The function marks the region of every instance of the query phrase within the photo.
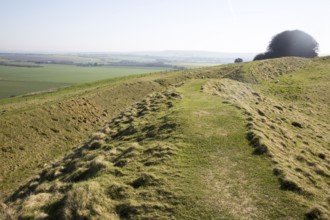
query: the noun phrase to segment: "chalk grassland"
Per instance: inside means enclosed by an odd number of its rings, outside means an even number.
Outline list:
[[[13,99],[12,103],[5,103],[0,107],[1,143],[5,143],[1,149],[1,189],[3,201],[0,208],[0,215],[8,218],[35,219],[311,219],[329,219],[330,201],[329,193],[330,175],[329,96],[329,79],[330,59],[283,58],[235,65],[227,65],[198,69],[169,72],[111,80],[61,90],[53,93],[31,96],[29,100]]]
[[[35,92],[45,91],[68,86],[73,84],[77,84],[125,76],[139,74],[156,72],[165,70],[165,68],[141,67],[81,67],[73,65],[47,64],[43,64],[42,67],[28,67],[6,66],[0,65],[0,99]]]
[[[267,155],[272,158],[273,166],[273,173],[277,176],[282,189],[293,191],[301,196],[301,203],[309,204],[314,207],[305,215],[309,217],[314,216],[322,217],[321,213],[325,213],[323,217],[329,216],[330,195],[330,168],[329,164],[330,140],[329,131],[330,106],[329,91],[330,80],[329,69],[329,58],[323,58],[312,61],[307,59],[291,58],[291,61],[287,58],[274,61],[266,61],[250,63],[244,72],[229,74],[227,79],[211,82],[204,88],[211,93],[223,97],[236,106],[243,109],[248,117],[248,130],[247,137],[255,148],[255,153],[261,155]],[[290,65],[284,64],[292,61]],[[245,82],[253,82],[248,84]]]
[[[72,88],[62,90],[55,95],[51,93],[39,95],[39,99],[29,98],[21,102],[5,104],[1,105],[3,116],[0,117],[1,122],[1,159],[2,167],[0,176],[1,184],[1,195],[9,191],[14,185],[35,172],[38,167],[42,167],[44,163],[63,154],[76,145],[84,141],[92,132],[96,130],[126,107],[155,90],[156,91],[162,88],[156,83],[139,81],[135,79],[134,81],[119,84],[115,81],[99,88],[100,84],[93,86],[89,85],[89,89],[76,91]]]
[[[269,160],[253,156],[248,142],[244,137],[245,127],[244,118],[235,107],[222,104],[219,98],[200,92],[201,86],[205,83],[201,80],[192,80],[177,92],[171,90],[159,93],[154,93],[127,109],[98,132],[83,146],[75,149],[63,159],[48,166],[38,175],[14,193],[8,200],[12,207],[21,207],[19,217],[25,219],[33,218],[70,219],[84,218],[91,219],[210,219],[216,218],[231,219],[239,218],[248,219],[254,218],[275,219],[283,217],[300,218],[304,210],[295,201],[295,195],[278,189],[276,179],[269,170]]]
[[[107,122],[127,107],[150,93],[163,90],[168,84],[175,84],[183,80],[184,77],[180,71],[176,71],[169,74],[165,72],[142,76],[136,75],[79,85],[74,86],[59,90],[55,92],[39,94],[25,97],[18,97],[0,100],[0,118],[1,130],[0,135],[1,145],[1,164],[0,185],[1,198],[14,189],[27,178],[35,173],[46,163],[55,158],[62,156],[73,147],[78,145],[85,141],[92,132],[100,128]]]

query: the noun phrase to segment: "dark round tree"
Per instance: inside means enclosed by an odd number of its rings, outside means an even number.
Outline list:
[[[287,56],[293,56],[311,58],[316,57],[318,49],[318,44],[313,37],[306,33],[302,31],[298,30],[291,31],[285,31],[274,36],[268,47],[267,53],[259,54],[253,59],[256,60],[284,57]]]
[[[236,58],[234,61],[234,63],[242,63],[243,61],[243,59],[241,58]]]

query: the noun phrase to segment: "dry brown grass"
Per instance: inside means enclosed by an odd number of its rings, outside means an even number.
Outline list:
[[[61,214],[62,219],[89,219],[96,215],[98,219],[119,219],[117,215],[114,211],[114,208],[110,199],[106,197],[106,193],[102,191],[103,189],[98,182],[91,181],[84,183],[75,185],[73,189],[69,191],[65,198],[63,202],[64,207]]]
[[[5,204],[4,203],[0,203],[0,219],[5,220],[12,220],[17,219],[17,217],[16,212],[9,207]]]

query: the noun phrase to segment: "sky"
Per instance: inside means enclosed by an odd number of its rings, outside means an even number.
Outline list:
[[[119,52],[142,51],[182,50],[255,53],[264,52],[273,36],[283,31],[299,29],[311,35],[319,44],[319,53],[330,54],[330,0],[324,0],[185,0],[56,0],[52,1],[38,0],[0,0],[0,51],[11,52]]]

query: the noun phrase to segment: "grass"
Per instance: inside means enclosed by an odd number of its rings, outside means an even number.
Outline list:
[[[184,177],[181,183],[184,205],[180,207],[177,218],[182,219],[264,219],[302,218],[303,213],[303,207],[297,203],[297,196],[292,193],[281,191],[278,187],[277,179],[272,174],[270,168],[270,161],[266,158],[253,155],[253,150],[245,136],[246,132],[245,119],[241,111],[230,105],[222,103],[223,99],[200,92],[204,81],[193,81],[180,88],[184,98],[178,105],[177,110],[182,124],[181,131],[185,137],[184,142],[190,146],[182,149],[179,159],[181,173]]]
[[[101,128],[108,121],[122,110],[153,91],[158,91],[163,89],[159,84],[151,82],[146,82],[135,79],[129,83],[116,80],[105,83],[99,83],[87,89],[77,88],[69,88],[68,91],[62,91],[46,95],[42,95],[43,99],[38,98],[25,101],[25,99],[16,103],[6,104],[2,106],[6,110],[6,114],[1,116],[1,131],[0,138],[1,142],[6,144],[1,146],[0,152],[1,156],[0,189],[2,196],[12,190],[28,177],[32,175],[49,160],[62,156],[72,148],[87,139],[92,132]],[[32,150],[35,154],[29,154]]]
[[[9,200],[14,206],[20,204],[19,214],[21,218],[33,218],[48,217],[52,219],[92,218],[111,219],[123,218],[128,219],[135,219],[137,214],[142,218],[154,219],[160,217],[171,217],[173,207],[170,203],[174,194],[166,191],[167,179],[168,172],[167,167],[173,167],[169,161],[175,150],[175,142],[171,143],[174,138],[172,134],[175,127],[174,122],[167,118],[169,112],[167,111],[176,101],[179,96],[175,93],[158,93],[148,97],[142,102],[136,104],[106,125],[103,130],[94,135],[91,140],[67,155],[62,159],[46,168],[35,178],[16,191]]]
[[[230,80],[220,80],[209,86],[210,93],[218,95],[225,98],[238,107],[244,109],[249,117],[249,121],[248,126],[250,130],[248,137],[254,147],[257,153],[265,154],[271,157],[274,169],[273,171],[278,177],[280,185],[283,190],[289,190],[301,195],[300,199],[300,203],[307,205],[315,215],[313,207],[325,216],[329,215],[329,196],[329,168],[327,159],[329,144],[329,113],[328,109],[330,104],[328,96],[323,95],[328,93],[329,83],[328,64],[323,63],[319,60],[310,60],[308,66],[273,77],[271,80],[263,79],[257,84],[248,84]],[[257,69],[257,63],[253,63]]]
[[[2,143],[0,152],[1,156],[0,187],[0,197],[7,195],[24,182],[31,176],[37,173],[44,164],[55,158],[59,158],[72,149],[72,147],[80,144],[89,137],[93,131],[99,129],[108,121],[127,107],[150,93],[163,90],[165,87],[153,81],[161,78],[165,78],[169,75],[168,71],[155,74],[137,75],[117,78],[73,86],[53,92],[24,97],[18,97],[0,100],[0,120],[1,126],[0,131],[0,139]],[[181,77],[180,71],[175,71],[171,73],[172,77]],[[176,83],[176,80],[171,80],[166,84]],[[35,152],[33,155],[29,152]]]
[[[264,81],[261,85],[263,90],[273,97],[286,101],[293,101],[297,102],[301,104],[308,102],[311,104],[313,103],[324,104],[329,104],[330,100],[329,96],[324,95],[327,91],[329,84],[330,77],[328,71],[330,67],[328,63],[321,60],[314,60],[308,67],[295,72],[292,74],[288,74],[278,77],[276,82],[272,81]]]
[[[156,72],[165,70],[165,68],[137,67],[81,67],[73,65],[66,65],[46,64],[41,67],[37,68],[4,66],[0,66],[0,85],[6,85],[0,87],[0,98],[6,98],[12,96],[22,95],[27,93],[47,90],[66,86],[74,84],[78,84],[113,78],[131,75],[135,75]]]
[[[46,168],[36,177],[16,191],[8,201],[11,207],[20,207],[17,214],[22,218],[34,218],[43,217],[67,219],[82,218],[138,219],[142,218],[155,219],[161,218],[194,219],[257,219],[302,218],[304,210],[295,193],[279,190],[276,177],[272,175],[269,158],[252,155],[253,150],[245,136],[246,132],[245,119],[241,111],[230,105],[222,103],[222,99],[200,91],[206,80],[191,80],[178,89],[179,93],[171,92],[157,93],[134,105],[114,119],[101,131],[97,133],[85,144]],[[183,98],[179,101],[181,93]]]
[[[264,60],[253,62],[248,63],[243,65],[241,73],[239,75],[239,81],[251,83],[259,83],[265,81],[271,81],[276,79],[278,77],[290,73],[306,68],[312,61],[309,59],[294,57],[285,57],[283,58],[274,59],[268,60]],[[234,74],[233,79],[237,79]]]
[[[327,59],[310,60],[294,58],[284,58],[238,65],[226,65],[207,68],[168,72],[103,81],[62,89],[56,92],[31,96],[27,101],[19,97],[2,101],[1,131],[0,140],[7,145],[1,147],[1,193],[7,198],[6,205],[1,204],[0,217],[7,214],[24,218],[70,219],[75,218],[98,219],[296,219],[322,217],[326,219],[329,214],[329,146],[329,101],[327,96],[329,80],[329,63]],[[42,165],[53,158],[57,160],[45,166]],[[33,179],[29,178],[42,169]],[[90,136],[95,129],[99,131]],[[18,188],[22,182],[27,183]]]

